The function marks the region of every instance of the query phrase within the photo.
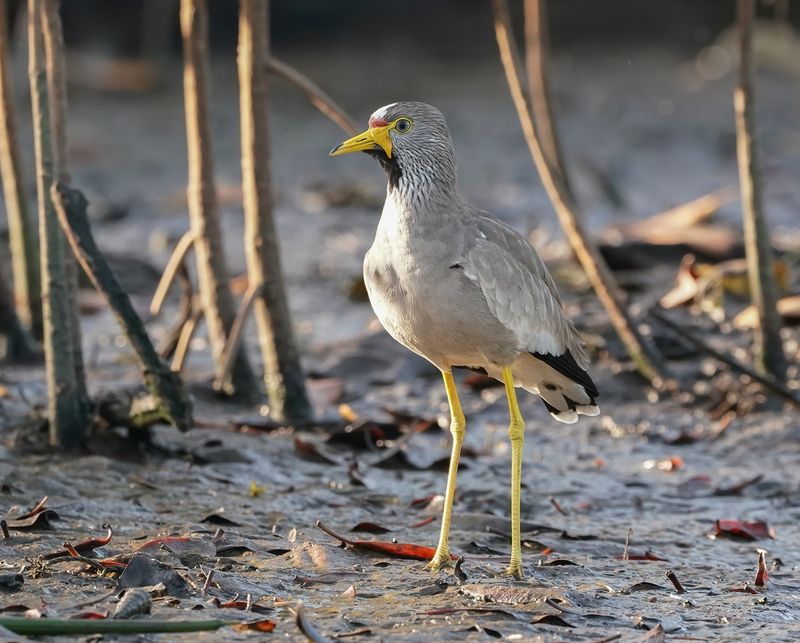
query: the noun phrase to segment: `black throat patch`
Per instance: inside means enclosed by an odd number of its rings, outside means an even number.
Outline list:
[[[391,189],[397,188],[402,177],[402,171],[396,157],[389,158],[383,150],[366,150],[366,153],[376,159],[384,170],[387,176],[389,187]]]

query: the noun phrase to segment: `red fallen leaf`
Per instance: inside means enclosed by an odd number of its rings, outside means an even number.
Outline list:
[[[417,560],[431,560],[435,553],[435,548],[407,543],[400,543],[380,541],[372,541],[354,540],[348,539],[332,531],[319,521],[317,521],[316,526],[332,537],[347,545],[357,549],[371,551],[401,558]],[[451,554],[451,560],[457,560],[457,557]]]
[[[272,610],[267,607],[242,600],[232,600],[227,602],[219,604],[218,607],[242,610],[249,610],[255,613],[263,614],[268,613]]]
[[[102,565],[107,569],[111,571],[115,571],[119,572],[124,571],[128,564],[122,562],[108,559],[103,559],[98,561]]]
[[[71,556],[76,557],[80,557],[80,553],[76,550],[74,546],[67,542],[66,541],[63,545],[64,547]]]
[[[16,517],[19,520],[23,520],[31,517],[45,510],[45,506],[49,498],[48,496],[44,496],[29,512],[21,516]]]
[[[764,551],[760,551],[758,561],[758,569],[754,583],[756,587],[765,587],[767,584],[769,575],[767,569],[765,555]]]
[[[424,508],[430,505],[430,504],[437,496],[437,494],[433,494],[425,497],[412,500],[409,506],[412,508]]]
[[[102,526],[107,530],[107,536],[104,538],[92,538],[79,542],[73,546],[77,553],[87,553],[93,551],[95,548],[106,545],[112,540],[112,530],[110,526],[106,524]],[[49,553],[42,556],[43,559],[48,560],[63,555],[63,551],[59,550],[54,552]],[[70,552],[73,556],[75,555]]]
[[[763,477],[763,473],[750,478],[746,479],[729,486],[720,486],[714,489],[714,495],[721,496],[741,495],[744,490],[751,485],[761,481]]]
[[[69,616],[69,619],[94,620],[108,619],[108,612],[103,613],[101,612],[89,611],[85,611]]]
[[[732,592],[743,593],[756,594],[760,593],[755,588],[751,587],[747,584],[745,584],[744,587],[736,587],[728,589],[727,591]]]
[[[54,510],[46,508],[46,504],[48,500],[48,496],[44,496],[31,510],[24,514],[19,515],[19,507],[14,507],[8,511],[5,518],[7,528],[16,529],[31,529],[35,528],[48,529],[53,528],[49,520],[57,520],[61,517]]]
[[[547,556],[553,553],[553,549],[549,547],[545,547],[540,553],[541,556]]]
[[[369,533],[380,534],[387,533],[393,531],[393,530],[381,526],[375,523],[369,522],[360,522],[349,531],[354,532],[364,532]]]
[[[247,631],[268,632],[272,632],[276,626],[276,622],[269,619],[263,619],[256,621],[244,622],[233,626],[233,629],[237,631]]]
[[[753,541],[766,538],[775,538],[774,532],[765,521],[754,521],[750,522],[735,520],[717,520],[715,524],[716,530],[714,537],[725,537],[729,538],[749,541]]]
[[[145,542],[135,549],[135,551],[146,551],[158,549],[163,545],[169,545],[175,543],[186,543],[190,541],[190,537],[184,536],[169,536],[167,537],[162,537],[153,539]]]
[[[429,517],[424,519],[420,521],[413,524],[409,525],[410,528],[418,528],[426,525],[429,524],[435,520],[436,520],[436,516],[431,516]]]
[[[337,465],[343,465],[345,462],[324,445],[304,436],[294,436],[294,445],[297,452],[305,459],[311,461]]]
[[[655,561],[668,562],[667,559],[662,558],[658,556],[649,550],[645,550],[644,554],[640,554],[628,553],[627,558],[623,555],[615,556],[615,559],[620,560],[645,561]]]

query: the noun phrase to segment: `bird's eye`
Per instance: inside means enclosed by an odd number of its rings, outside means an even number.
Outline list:
[[[395,128],[399,133],[406,133],[411,130],[412,125],[411,121],[407,118],[401,118],[396,121]]]

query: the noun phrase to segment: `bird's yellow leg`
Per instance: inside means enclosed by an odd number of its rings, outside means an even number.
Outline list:
[[[523,578],[521,544],[520,495],[522,459],[524,432],[524,422],[517,402],[512,372],[510,367],[505,367],[502,374],[509,407],[510,421],[508,432],[511,443],[512,460],[511,475],[511,557],[507,573],[518,579]]]
[[[439,542],[434,556],[427,567],[432,570],[437,570],[451,562],[448,540],[452,508],[456,485],[456,479],[466,422],[458,397],[455,383],[451,371],[442,371],[445,386],[451,415],[452,451],[450,461]]]

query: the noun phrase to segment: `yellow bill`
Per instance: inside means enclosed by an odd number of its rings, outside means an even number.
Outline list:
[[[392,142],[389,134],[392,124],[382,125],[384,126],[371,127],[366,131],[343,142],[331,150],[329,156],[335,156],[359,151],[382,150],[386,153],[387,157],[391,158],[392,154]]]

